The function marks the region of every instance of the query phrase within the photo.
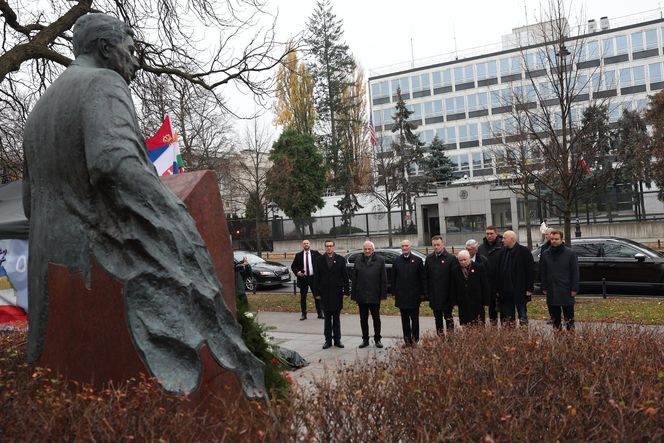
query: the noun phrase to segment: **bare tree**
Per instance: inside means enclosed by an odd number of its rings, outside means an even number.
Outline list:
[[[228,171],[231,175],[231,179],[246,199],[246,217],[255,219],[255,234],[257,253],[261,255],[262,242],[267,236],[267,225],[265,221],[267,217],[267,172],[270,167],[269,157],[272,140],[272,135],[267,126],[259,126],[258,120],[254,119],[253,129],[247,128],[242,138],[240,148],[229,160],[231,166]]]
[[[136,32],[137,53],[144,75],[164,75],[181,80],[200,89],[210,91],[223,111],[232,113],[219,94],[223,86],[232,83],[252,93],[258,103],[265,104],[270,97],[274,77],[268,74],[291,51],[298,46],[276,41],[274,24],[277,17],[268,12],[266,0],[192,0],[185,2],[174,0],[0,0],[0,18],[3,22],[3,31],[0,37],[0,81],[4,106],[0,106],[1,121],[11,120],[24,103],[32,103],[72,60],[71,29],[78,18],[90,12],[103,12],[117,16],[131,26]],[[15,142],[23,137],[16,134],[15,139],[3,132],[0,144],[4,157],[10,156],[5,152],[20,151],[20,145]]]
[[[134,89],[139,99],[137,103],[137,113],[145,134],[153,134],[162,123],[165,115],[169,115],[173,129],[178,132],[181,150],[186,170],[213,170],[220,174],[223,168],[223,163],[227,161],[234,144],[234,133],[231,123],[218,105],[218,98],[208,91],[200,89],[183,80],[167,76],[159,77],[142,75]]]
[[[387,214],[389,248],[393,246],[392,213],[392,209],[397,206],[402,198],[403,190],[402,186],[403,166],[398,156],[391,149],[393,143],[387,143],[389,139],[382,137],[378,139],[378,148],[374,161],[374,165],[376,169],[376,180],[375,185],[372,191],[372,195],[386,208]],[[385,144],[391,147],[389,149],[384,149]]]
[[[557,209],[563,215],[565,236],[569,238],[571,231],[571,215],[577,199],[581,182],[587,173],[586,165],[594,163],[603,151],[603,146],[591,143],[583,144],[577,142],[591,129],[580,125],[573,127],[574,114],[582,110],[578,102],[589,101],[590,77],[595,72],[583,70],[580,65],[586,48],[584,39],[572,34],[568,21],[567,6],[565,0],[549,0],[542,10],[539,24],[532,28],[531,43],[536,44],[535,48],[522,51],[520,57],[511,61],[525,67],[526,81],[495,92],[508,110],[508,117],[503,123],[504,127],[495,128],[493,133],[503,141],[497,152],[498,161],[514,180],[510,185],[517,194],[523,196],[530,195],[544,200],[549,206]]]

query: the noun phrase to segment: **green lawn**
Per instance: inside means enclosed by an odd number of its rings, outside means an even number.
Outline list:
[[[610,298],[606,299],[586,297],[579,297],[575,309],[575,321],[594,321],[628,323],[657,324],[664,324],[664,299],[628,298]],[[260,293],[255,295],[249,294],[249,299],[252,309],[260,311],[294,312],[300,312],[299,295],[279,293]],[[549,318],[544,297],[536,297],[528,306],[529,318],[539,320],[545,320]],[[398,310],[394,305],[394,300],[391,296],[381,303],[381,315],[398,315]],[[358,314],[357,304],[349,299],[345,299],[343,313]],[[425,301],[419,313],[424,316],[429,316],[433,314]],[[315,312],[313,298],[308,296],[308,312]]]

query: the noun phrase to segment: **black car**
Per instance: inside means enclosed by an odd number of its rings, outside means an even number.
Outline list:
[[[396,258],[403,254],[400,248],[375,248],[375,254],[385,259],[387,276],[388,293],[390,293],[390,284],[393,264]],[[363,250],[350,250],[346,255],[347,264],[349,275],[352,278],[355,259],[356,260],[363,254]],[[425,255],[413,249],[411,253],[424,261],[427,257]]]
[[[580,274],[580,293],[602,293],[603,283],[607,291],[628,294],[654,293],[658,295],[664,295],[664,254],[628,239],[613,237],[590,237],[586,238],[574,238],[571,242],[571,247],[576,253],[578,258]],[[540,247],[533,251],[537,272],[540,254]],[[540,281],[537,275],[536,281]]]
[[[244,251],[234,251],[234,260],[235,264],[241,263],[245,256],[252,268],[252,277],[246,279],[245,283],[247,291],[252,291],[256,288],[286,284],[291,282],[290,269],[282,264],[277,262],[267,261],[257,255]]]

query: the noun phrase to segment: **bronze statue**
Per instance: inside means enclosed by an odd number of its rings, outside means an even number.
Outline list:
[[[80,17],[73,28],[74,61],[46,91],[30,114],[25,130],[24,149],[26,164],[24,186],[24,208],[30,222],[28,359],[36,362],[42,353],[48,318],[48,263],[64,265],[72,272],[82,272],[89,286],[93,259],[108,273],[123,284],[126,317],[135,346],[152,373],[171,392],[190,392],[195,389],[202,365],[197,351],[206,341],[213,356],[221,366],[236,372],[246,394],[250,397],[265,397],[262,364],[243,344],[240,327],[222,298],[222,287],[216,276],[208,251],[183,203],[163,185],[148,158],[128,86],[139,67],[134,51],[133,32],[127,25],[113,17],[102,14],[90,14]]]

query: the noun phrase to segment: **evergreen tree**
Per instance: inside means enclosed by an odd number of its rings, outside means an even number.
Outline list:
[[[614,172],[610,153],[612,142],[608,111],[608,106],[594,104],[584,109],[581,124],[581,128],[578,132],[576,143],[579,161],[577,168],[581,170],[581,180],[577,188],[580,197],[588,204],[598,201],[600,196],[606,195],[607,186],[614,181]]]
[[[397,90],[397,101],[393,118],[394,123],[391,131],[397,135],[396,139],[391,146],[397,159],[400,169],[399,173],[400,183],[404,205],[412,212],[413,208],[413,197],[416,196],[425,185],[424,181],[414,175],[416,171],[417,165],[421,162],[424,153],[423,146],[424,144],[419,140],[419,136],[413,133],[417,126],[408,121],[413,112],[409,110],[402,96],[400,87]]]
[[[637,111],[623,110],[616,132],[614,144],[616,161],[618,165],[618,176],[622,181],[630,184],[634,192],[634,209],[638,220],[645,212],[645,203],[642,197],[643,185],[645,181],[650,186],[650,165],[651,161],[650,140],[645,121],[641,114]]]
[[[270,155],[272,166],[267,174],[267,181],[268,197],[273,201],[291,218],[295,221],[302,234],[304,234],[303,226],[311,219],[311,213],[324,206],[322,198],[325,188],[325,170],[321,156],[316,147],[314,138],[308,134],[299,134],[293,130],[285,130],[273,145]]]
[[[436,135],[426,150],[427,156],[424,157],[421,163],[427,177],[431,178],[434,182],[444,182],[452,180],[455,167],[454,163],[445,155],[443,143],[442,142],[437,135]]]
[[[650,105],[646,113],[646,119],[653,127],[651,142],[651,155],[655,158],[655,162],[651,164],[651,173],[655,183],[660,190],[659,196],[659,200],[664,200],[664,192],[660,191],[664,188],[664,90],[650,96]]]
[[[333,13],[329,0],[318,0],[315,9],[307,24],[308,32],[306,40],[312,59],[309,69],[315,81],[314,94],[316,102],[317,131],[324,149],[326,160],[331,170],[333,179],[338,178],[343,167],[339,152],[338,115],[344,107],[343,94],[344,90],[353,83],[352,73],[355,69],[355,63],[343,38],[342,22]]]

